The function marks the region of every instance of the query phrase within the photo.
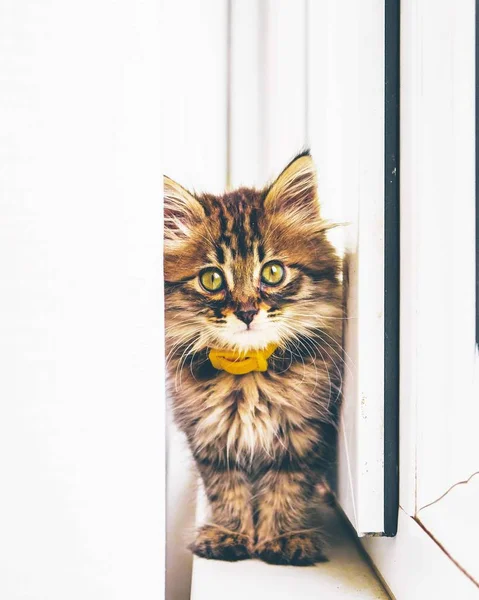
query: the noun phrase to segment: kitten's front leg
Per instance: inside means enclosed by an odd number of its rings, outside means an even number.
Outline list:
[[[310,565],[327,560],[322,551],[322,544],[318,530],[308,527],[308,510],[314,492],[315,482],[314,472],[283,470],[276,468],[268,471],[260,478],[255,486],[257,490],[255,500],[257,502],[256,513],[257,518],[255,555],[263,561],[273,564],[286,564],[302,566]]]
[[[252,557],[254,530],[251,497],[251,487],[243,472],[233,467],[225,468],[210,465],[198,464],[212,512],[212,523],[202,526],[199,530],[195,541],[190,545],[190,549],[197,555],[207,558],[230,561],[243,560]]]

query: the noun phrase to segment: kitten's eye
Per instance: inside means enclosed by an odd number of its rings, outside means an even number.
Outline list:
[[[278,285],[284,280],[285,270],[283,266],[280,262],[271,262],[266,265],[262,268],[261,278],[262,282],[268,285],[273,286]]]
[[[206,290],[210,292],[215,292],[219,291],[223,288],[224,284],[223,276],[219,270],[212,268],[208,268],[210,269],[206,269],[200,273],[200,280],[202,287]]]

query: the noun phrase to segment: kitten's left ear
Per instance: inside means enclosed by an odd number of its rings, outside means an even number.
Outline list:
[[[179,184],[165,175],[164,177],[164,221],[165,243],[168,243],[169,248],[188,239],[193,228],[203,220],[205,216],[204,212],[200,204],[196,198]]]
[[[315,167],[308,150],[293,159],[274,182],[268,190],[265,201],[266,210],[287,215],[291,218],[319,218],[319,204],[317,196],[317,176]]]

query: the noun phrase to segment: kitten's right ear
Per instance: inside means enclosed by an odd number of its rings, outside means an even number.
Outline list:
[[[195,197],[176,182],[168,177],[164,175],[164,220],[165,242],[169,242],[170,247],[186,240],[190,237],[193,227],[202,221],[205,216],[204,211],[201,205]]]
[[[269,188],[265,200],[265,209],[272,213],[280,213],[292,224],[299,224],[319,219],[319,202],[317,196],[317,178],[315,166],[308,150],[306,150],[291,161]]]

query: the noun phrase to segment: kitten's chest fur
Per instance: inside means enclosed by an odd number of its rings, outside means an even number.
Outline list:
[[[314,364],[292,365],[286,377],[278,373],[252,373],[241,376],[219,373],[209,381],[202,382],[189,375],[175,395],[175,405],[177,418],[187,434],[193,451],[197,457],[215,455],[220,458],[246,464],[254,461],[277,460],[286,454],[301,457],[313,451],[318,442],[318,422],[328,422],[331,416],[330,405],[334,400],[330,375],[317,369]]]

